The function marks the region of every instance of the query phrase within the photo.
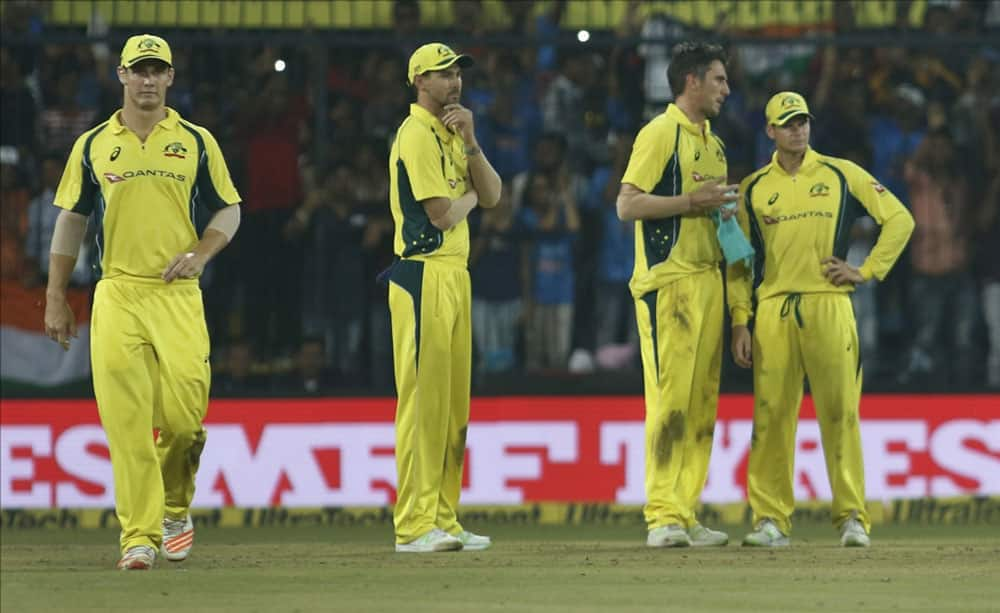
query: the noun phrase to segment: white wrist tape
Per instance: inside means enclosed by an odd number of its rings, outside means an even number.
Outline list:
[[[240,206],[238,204],[227,206],[215,213],[205,230],[211,229],[219,232],[225,235],[230,242],[234,237],[240,224]]]
[[[87,229],[88,217],[84,215],[67,210],[62,210],[57,218],[51,242],[50,252],[56,254],[77,258]]]

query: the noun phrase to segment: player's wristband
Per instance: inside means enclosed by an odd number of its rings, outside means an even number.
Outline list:
[[[471,147],[465,147],[465,153],[467,157],[472,157],[481,153],[481,148],[478,146]]]

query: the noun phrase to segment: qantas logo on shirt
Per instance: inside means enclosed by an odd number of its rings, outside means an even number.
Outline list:
[[[174,173],[169,171],[152,169],[127,170],[120,175],[109,172],[102,173],[109,183],[115,183],[122,182],[128,179],[136,177],[159,177],[173,179],[182,182],[186,181],[186,175]]]
[[[821,217],[831,219],[833,218],[833,213],[826,211],[806,211],[787,215],[776,215],[778,216],[763,215],[762,218],[765,224],[770,225],[776,224],[781,222],[798,220],[815,217]]]

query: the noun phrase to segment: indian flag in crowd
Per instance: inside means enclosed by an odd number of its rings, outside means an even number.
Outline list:
[[[90,376],[89,327],[91,299],[89,290],[72,289],[67,292],[67,299],[75,315],[78,337],[71,339],[70,350],[66,351],[44,334],[44,313],[45,287],[27,289],[16,283],[4,282],[0,294],[0,378],[5,382],[24,384],[46,387],[78,382]]]

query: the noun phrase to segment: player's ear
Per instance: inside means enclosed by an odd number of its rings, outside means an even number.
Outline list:
[[[685,87],[684,92],[686,93],[691,91],[695,89],[702,84],[701,83],[702,79],[699,78],[696,72],[692,71],[685,76]]]
[[[127,69],[119,65],[116,70],[117,75],[119,81],[123,86],[126,85],[127,77]]]
[[[174,82],[175,71],[173,67],[169,67],[167,71],[168,79],[166,85],[168,87],[172,86],[173,80]]]
[[[775,128],[772,124],[768,124],[766,128],[766,132],[768,136],[771,140],[775,140]]]

